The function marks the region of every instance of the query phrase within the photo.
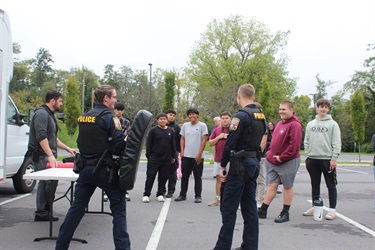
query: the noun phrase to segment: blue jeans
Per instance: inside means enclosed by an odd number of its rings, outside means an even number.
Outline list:
[[[64,249],[68,249],[71,240],[76,229],[85,213],[85,209],[87,206],[94,191],[98,187],[105,191],[110,201],[110,207],[113,218],[113,237],[115,249],[123,249],[130,250],[130,242],[129,235],[127,231],[125,192],[120,189],[118,185],[113,185],[108,183],[109,173],[105,167],[100,168],[96,174],[92,173],[95,166],[85,166],[79,175],[79,177],[75,186],[74,198],[73,203],[66,216],[64,222],[61,226],[56,244],[56,250]],[[98,229],[102,226],[98,225]]]
[[[248,157],[241,160],[245,168],[245,175],[228,175],[225,186],[222,202],[222,225],[216,245],[214,249],[217,250],[230,250],[232,245],[233,235],[236,220],[236,216],[239,204],[241,204],[241,211],[244,222],[244,227],[241,248],[246,250],[253,249],[258,249],[259,227],[257,207],[255,196],[256,196],[256,181],[259,174],[260,166],[258,159],[252,157]]]

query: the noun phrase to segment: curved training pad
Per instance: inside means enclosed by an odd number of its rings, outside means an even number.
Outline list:
[[[125,151],[124,151],[122,163],[120,167],[119,176],[119,182],[121,190],[132,190],[134,186],[135,181],[142,149],[144,145],[146,137],[151,126],[152,122],[153,114],[146,110],[140,110],[137,114],[132,125],[128,135]]]

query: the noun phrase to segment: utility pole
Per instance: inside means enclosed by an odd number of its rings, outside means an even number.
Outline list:
[[[84,92],[85,82],[85,78],[83,74],[82,90],[82,115],[84,112]]]
[[[150,84],[149,99],[149,110],[151,113],[151,93],[152,79],[152,63],[147,64],[150,66],[150,81],[149,86]]]

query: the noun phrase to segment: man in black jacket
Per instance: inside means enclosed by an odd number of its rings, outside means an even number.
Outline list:
[[[62,95],[60,92],[49,90],[46,95],[45,100],[45,104],[36,109],[30,125],[30,129],[28,149],[28,154],[31,154],[33,162],[37,171],[42,170],[47,168],[47,163],[49,163],[52,169],[57,167],[57,147],[63,149],[72,154],[76,154],[76,150],[70,148],[60,141],[57,137],[58,128],[54,114],[55,111],[59,111],[62,104]],[[58,181],[54,180],[41,180],[38,184],[36,200],[37,211],[35,213],[35,221],[49,221],[51,215],[53,220],[57,222],[58,218],[49,213],[50,207],[49,200],[50,202],[49,196],[52,191],[53,199],[54,199]]]
[[[168,120],[167,126],[171,128],[174,132],[175,138],[176,153],[175,158],[175,162],[171,164],[170,172],[168,180],[168,191],[166,197],[167,198],[172,198],[175,191],[175,190],[177,179],[177,169],[179,165],[178,157],[180,150],[180,136],[181,138],[180,131],[181,129],[178,124],[175,123],[175,121],[176,111],[172,109],[165,110],[165,114],[167,115],[167,122]]]

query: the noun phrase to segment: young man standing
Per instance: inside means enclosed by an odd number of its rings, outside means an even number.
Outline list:
[[[121,124],[123,132],[125,137],[127,136],[129,131],[131,127],[131,125],[130,121],[126,119],[123,115],[125,107],[124,104],[117,102],[114,107],[114,111],[115,115],[119,120]],[[126,191],[126,200],[129,201],[131,200],[128,191]],[[104,197],[104,201],[108,201],[108,197],[105,193]]]
[[[126,136],[131,127],[130,121],[123,117],[123,113],[125,108],[124,104],[120,103],[116,103],[114,107],[114,111],[115,115],[119,119],[123,129],[124,135]]]
[[[190,121],[183,124],[180,134],[181,134],[181,148],[182,168],[181,191],[179,196],[175,200],[176,202],[186,200],[186,196],[188,188],[189,178],[190,174],[193,172],[195,180],[195,203],[201,203],[202,201],[201,195],[202,191],[202,180],[204,157],[204,150],[207,140],[208,136],[208,132],[207,125],[204,123],[199,121],[199,111],[195,108],[191,108],[186,111],[188,117]]]
[[[316,104],[317,115],[315,119],[309,122],[306,127],[306,133],[304,141],[305,154],[306,158],[306,168],[308,171],[311,179],[312,197],[313,202],[320,199],[320,193],[321,175],[323,174],[328,190],[330,209],[326,216],[327,221],[335,219],[336,206],[337,200],[337,191],[336,187],[337,183],[336,172],[337,160],[341,151],[341,134],[339,126],[328,113],[330,106],[330,102],[325,99],[319,99]],[[313,207],[303,213],[304,216],[313,216]]]
[[[220,166],[226,140],[228,136],[230,123],[231,123],[231,115],[227,112],[221,113],[221,124],[213,130],[210,136],[209,145],[210,147],[214,147],[216,153],[214,157],[214,168],[213,172],[216,177],[216,181],[215,188],[216,196],[215,200],[207,204],[211,207],[216,206],[220,206],[220,189],[221,185],[220,174]]]
[[[177,169],[179,164],[178,157],[180,150],[180,139],[181,137],[180,132],[181,130],[178,124],[175,123],[175,121],[176,111],[172,109],[169,109],[164,112],[167,116],[167,126],[173,130],[174,132],[176,149],[175,162],[171,164],[169,177],[168,178],[168,189],[167,193],[166,198],[172,198],[175,191],[176,184],[177,180]]]
[[[146,145],[146,156],[148,160],[147,165],[146,179],[145,183],[145,187],[142,200],[144,203],[148,203],[152,188],[157,174],[158,174],[158,190],[156,195],[159,202],[164,202],[165,185],[170,173],[170,167],[175,161],[175,155],[176,151],[175,146],[174,133],[172,129],[167,126],[167,116],[165,113],[161,113],[156,116],[157,123],[158,125],[150,130],[147,140]]]
[[[276,125],[268,152],[266,156],[265,164],[269,178],[269,185],[265,196],[264,201],[258,211],[259,218],[265,219],[267,216],[267,210],[272,201],[275,197],[277,192],[277,188],[279,184],[283,184],[284,189],[283,200],[283,208],[279,216],[274,221],[277,223],[281,223],[289,221],[289,209],[291,205],[294,193],[293,186],[296,175],[300,165],[300,146],[302,142],[302,137],[303,131],[299,120],[294,112],[293,103],[286,101],[282,101],[279,107],[279,113],[282,120]]]
[[[45,104],[36,109],[30,125],[30,129],[28,149],[28,154],[32,154],[32,160],[37,171],[47,169],[47,161],[53,169],[57,167],[57,147],[64,149],[73,155],[76,154],[76,150],[70,148],[60,141],[57,137],[58,128],[54,114],[55,111],[59,111],[62,104],[62,94],[56,91],[49,90],[45,97]],[[50,180],[40,180],[38,184],[36,199],[36,209],[34,221],[49,221],[51,216],[53,220],[57,222],[58,218],[49,213],[50,207],[50,193],[55,196],[58,181]]]

